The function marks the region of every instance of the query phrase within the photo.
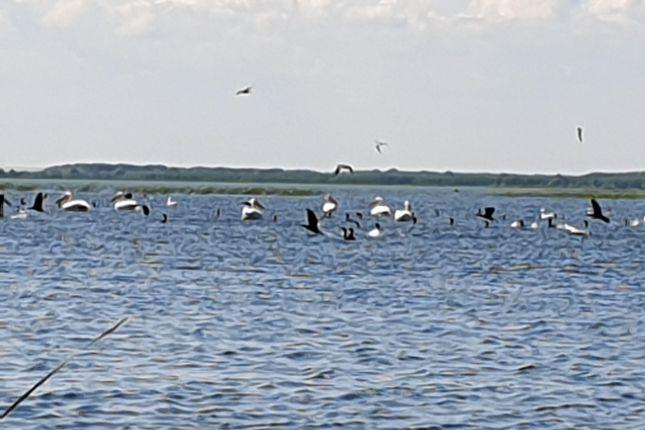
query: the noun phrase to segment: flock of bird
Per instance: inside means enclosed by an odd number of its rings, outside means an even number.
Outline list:
[[[324,195],[319,213],[310,208],[306,208],[305,223],[301,226],[312,235],[336,236],[348,241],[356,240],[362,228],[361,223],[367,224],[368,216],[372,221],[373,227],[364,233],[365,237],[376,240],[385,234],[382,224],[383,220],[391,220],[397,223],[417,224],[418,219],[410,201],[405,201],[402,208],[394,209],[380,196],[375,197],[369,206],[365,215],[361,212],[345,213],[344,224],[338,234],[325,229],[323,225],[327,219],[334,217],[339,208],[339,201],[329,193]],[[565,222],[559,222],[558,213],[550,212],[543,208],[534,222],[528,225],[521,219],[515,219],[507,225],[511,228],[521,230],[539,230],[544,221],[548,228],[555,228],[575,236],[590,236],[589,222],[584,220],[584,229]],[[130,192],[119,191],[109,201],[115,211],[139,212],[145,216],[150,216],[151,206],[137,201]],[[75,198],[71,192],[67,191],[55,201],[56,206],[63,212],[88,212],[99,206],[98,202]],[[9,219],[25,219],[33,212],[46,212],[47,195],[40,192],[35,197],[32,205],[28,206],[25,198],[20,198],[20,204]],[[267,208],[257,198],[253,197],[241,203],[241,221],[246,223],[263,219]],[[471,215],[482,221],[485,229],[496,222],[502,223],[506,222],[506,215],[502,215],[499,219],[495,218],[496,207],[486,207]],[[598,201],[592,198],[586,214],[589,218],[610,224],[610,219],[603,211]],[[624,219],[625,226],[638,227],[645,224],[645,218]],[[178,202],[167,196],[164,206],[169,209],[177,206]],[[10,201],[0,194],[0,208],[4,210],[4,205],[13,206]],[[162,212],[161,223],[167,223],[169,219],[167,214]],[[453,226],[456,220],[452,217],[447,218],[449,225]],[[278,219],[278,213],[273,213],[272,218],[275,223]],[[220,216],[222,210],[217,208],[216,217]],[[440,216],[437,209],[435,215]],[[0,210],[0,217],[4,213]]]
[[[376,239],[384,236],[384,230],[379,221],[383,219],[391,219],[395,222],[416,224],[418,219],[409,201],[405,201],[403,208],[394,210],[380,196],[374,198],[369,207],[369,214],[375,221],[372,228],[366,234],[367,238]],[[325,194],[320,216],[312,209],[306,209],[306,223],[301,226],[314,235],[331,235],[322,226],[324,219],[331,218],[339,207],[338,201],[330,194]],[[151,211],[150,206],[137,201],[130,192],[118,191],[110,201],[115,211],[129,211],[140,212],[147,217]],[[71,192],[67,191],[54,202],[60,210],[68,212],[88,212],[97,207],[97,203],[75,198]],[[557,223],[557,214],[544,210],[540,212],[539,221],[546,221],[549,227],[560,229],[572,235],[583,236],[590,236],[587,220],[584,229],[565,223]],[[20,201],[20,205],[10,217],[12,219],[26,219],[30,212],[45,212],[45,202],[48,194],[38,193],[32,205],[28,207],[24,197]],[[252,198],[242,203],[241,220],[247,222],[262,219],[267,208],[256,198]],[[352,219],[350,213],[345,214],[345,226],[341,227],[341,239],[349,241],[356,240],[358,231],[361,227],[360,222],[364,217],[361,212],[354,212],[358,220]],[[603,214],[601,207],[595,199],[591,199],[591,206],[587,213],[587,217],[609,223],[609,218]],[[484,222],[484,227],[489,227],[494,221],[495,207],[485,207],[473,215]],[[510,228],[536,230],[540,228],[540,222],[536,221],[527,226],[521,218],[510,223]],[[348,164],[338,164],[333,173],[337,175],[344,173],[354,174],[354,168]],[[381,140],[375,140],[375,149],[379,154],[383,153],[384,148],[389,147],[389,143]],[[236,91],[236,96],[251,96],[253,86],[247,86]],[[636,227],[645,224],[645,218],[625,221],[625,226]],[[10,201],[0,194],[0,218],[4,213],[4,205],[12,206]],[[578,141],[583,143],[583,129],[579,125],[576,129]],[[165,206],[169,208],[177,206],[177,202],[168,197]],[[162,213],[161,223],[166,223],[169,219],[167,213]],[[454,225],[455,219],[449,216],[449,225]],[[277,214],[273,214],[273,220],[277,222]],[[219,208],[216,215],[220,215],[221,211]]]

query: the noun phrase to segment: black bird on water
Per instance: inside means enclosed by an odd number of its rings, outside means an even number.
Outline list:
[[[354,170],[351,165],[345,164],[338,164],[334,172],[334,176],[336,176],[345,171],[351,174],[355,173],[354,172]]]
[[[587,216],[596,219],[600,220],[606,223],[610,222],[609,218],[604,215],[603,216],[602,210],[599,204],[596,200],[592,198],[591,203],[592,207],[587,211]]]
[[[320,230],[319,221],[316,215],[311,209],[307,209],[307,224],[302,224],[302,228],[303,227],[309,231],[314,234],[322,234],[322,231]]]
[[[483,214],[481,208],[477,212],[476,216],[484,220],[485,221],[490,222],[494,221],[493,215],[495,211],[495,207],[485,207]]]
[[[351,217],[350,213],[346,213],[345,221],[348,223],[354,223],[359,230],[361,227],[360,223],[357,221],[351,218]]]
[[[353,228],[348,228],[342,227],[341,229],[343,233],[343,239],[346,241],[355,241],[356,239]]]

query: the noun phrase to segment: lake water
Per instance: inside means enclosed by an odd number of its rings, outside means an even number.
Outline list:
[[[588,203],[587,199],[503,198],[472,191],[460,192],[415,188],[380,191],[395,208],[409,198],[420,220],[415,227],[382,221],[386,235],[376,242],[364,238],[373,221],[366,217],[354,243],[338,239],[345,212],[366,211],[374,190],[343,189],[336,196],[342,205],[336,217],[322,224],[329,236],[310,237],[302,227],[306,207],[319,209],[323,196],[301,198],[270,196],[260,198],[268,209],[265,220],[244,224],[239,220],[241,196],[173,196],[180,204],[174,209],[162,207],[166,196],[153,196],[151,217],[114,211],[108,204],[110,192],[78,196],[99,201],[99,207],[90,214],[60,213],[50,202],[49,214],[34,215],[24,220],[0,219],[0,412],[67,357],[70,362],[2,422],[8,428],[286,428],[552,428],[645,429],[645,227],[625,228],[623,219],[645,216],[644,201],[601,201],[614,220],[610,225],[591,223],[591,238],[570,237],[560,230],[516,231],[507,225],[521,215],[529,224],[542,206],[566,215],[566,221],[581,226]],[[479,206],[495,205],[507,218],[486,229],[473,215]],[[126,315],[131,318],[119,330],[90,347],[90,340]],[[171,221],[161,224],[161,212],[167,213]],[[20,194],[8,192],[14,204]],[[455,217],[455,226],[449,226],[447,216]]]

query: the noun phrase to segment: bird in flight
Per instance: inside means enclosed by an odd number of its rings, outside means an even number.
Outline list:
[[[477,212],[476,216],[486,221],[490,221],[490,222],[494,221],[493,215],[495,211],[495,207],[486,207],[482,213],[481,207]]]
[[[581,126],[578,126],[577,129],[577,137],[580,143],[584,142],[583,141],[583,130]]]
[[[600,220],[606,223],[610,222],[609,218],[604,215],[602,211],[601,207],[598,202],[594,199],[592,197],[591,202],[591,208],[589,208],[587,212],[587,216],[596,219]]]
[[[344,171],[346,171],[351,174],[354,173],[354,170],[350,165],[346,164],[338,164],[334,172],[334,176],[336,176],[343,172]]]
[[[320,228],[320,224],[318,219],[315,213],[310,209],[306,209],[307,217],[307,224],[302,224],[302,226],[310,232],[314,234],[323,234]]]
[[[247,86],[247,87],[240,89],[236,92],[236,96],[243,95],[250,95],[251,93],[252,88],[251,86]]]
[[[376,140],[375,143],[375,148],[376,150],[379,154],[382,153],[382,147],[386,146],[390,146],[389,145],[387,142]]]

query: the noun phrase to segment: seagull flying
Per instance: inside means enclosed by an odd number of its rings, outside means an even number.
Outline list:
[[[243,95],[250,95],[251,93],[252,88],[251,86],[247,86],[247,87],[240,89],[236,92],[236,96]]]
[[[345,164],[338,164],[334,172],[334,176],[335,176],[339,175],[342,171],[346,171],[351,174],[354,173],[354,169],[349,165]]]
[[[382,147],[386,146],[390,146],[389,145],[387,142],[376,140],[375,143],[376,143],[375,146],[376,151],[380,154],[382,153]]]

